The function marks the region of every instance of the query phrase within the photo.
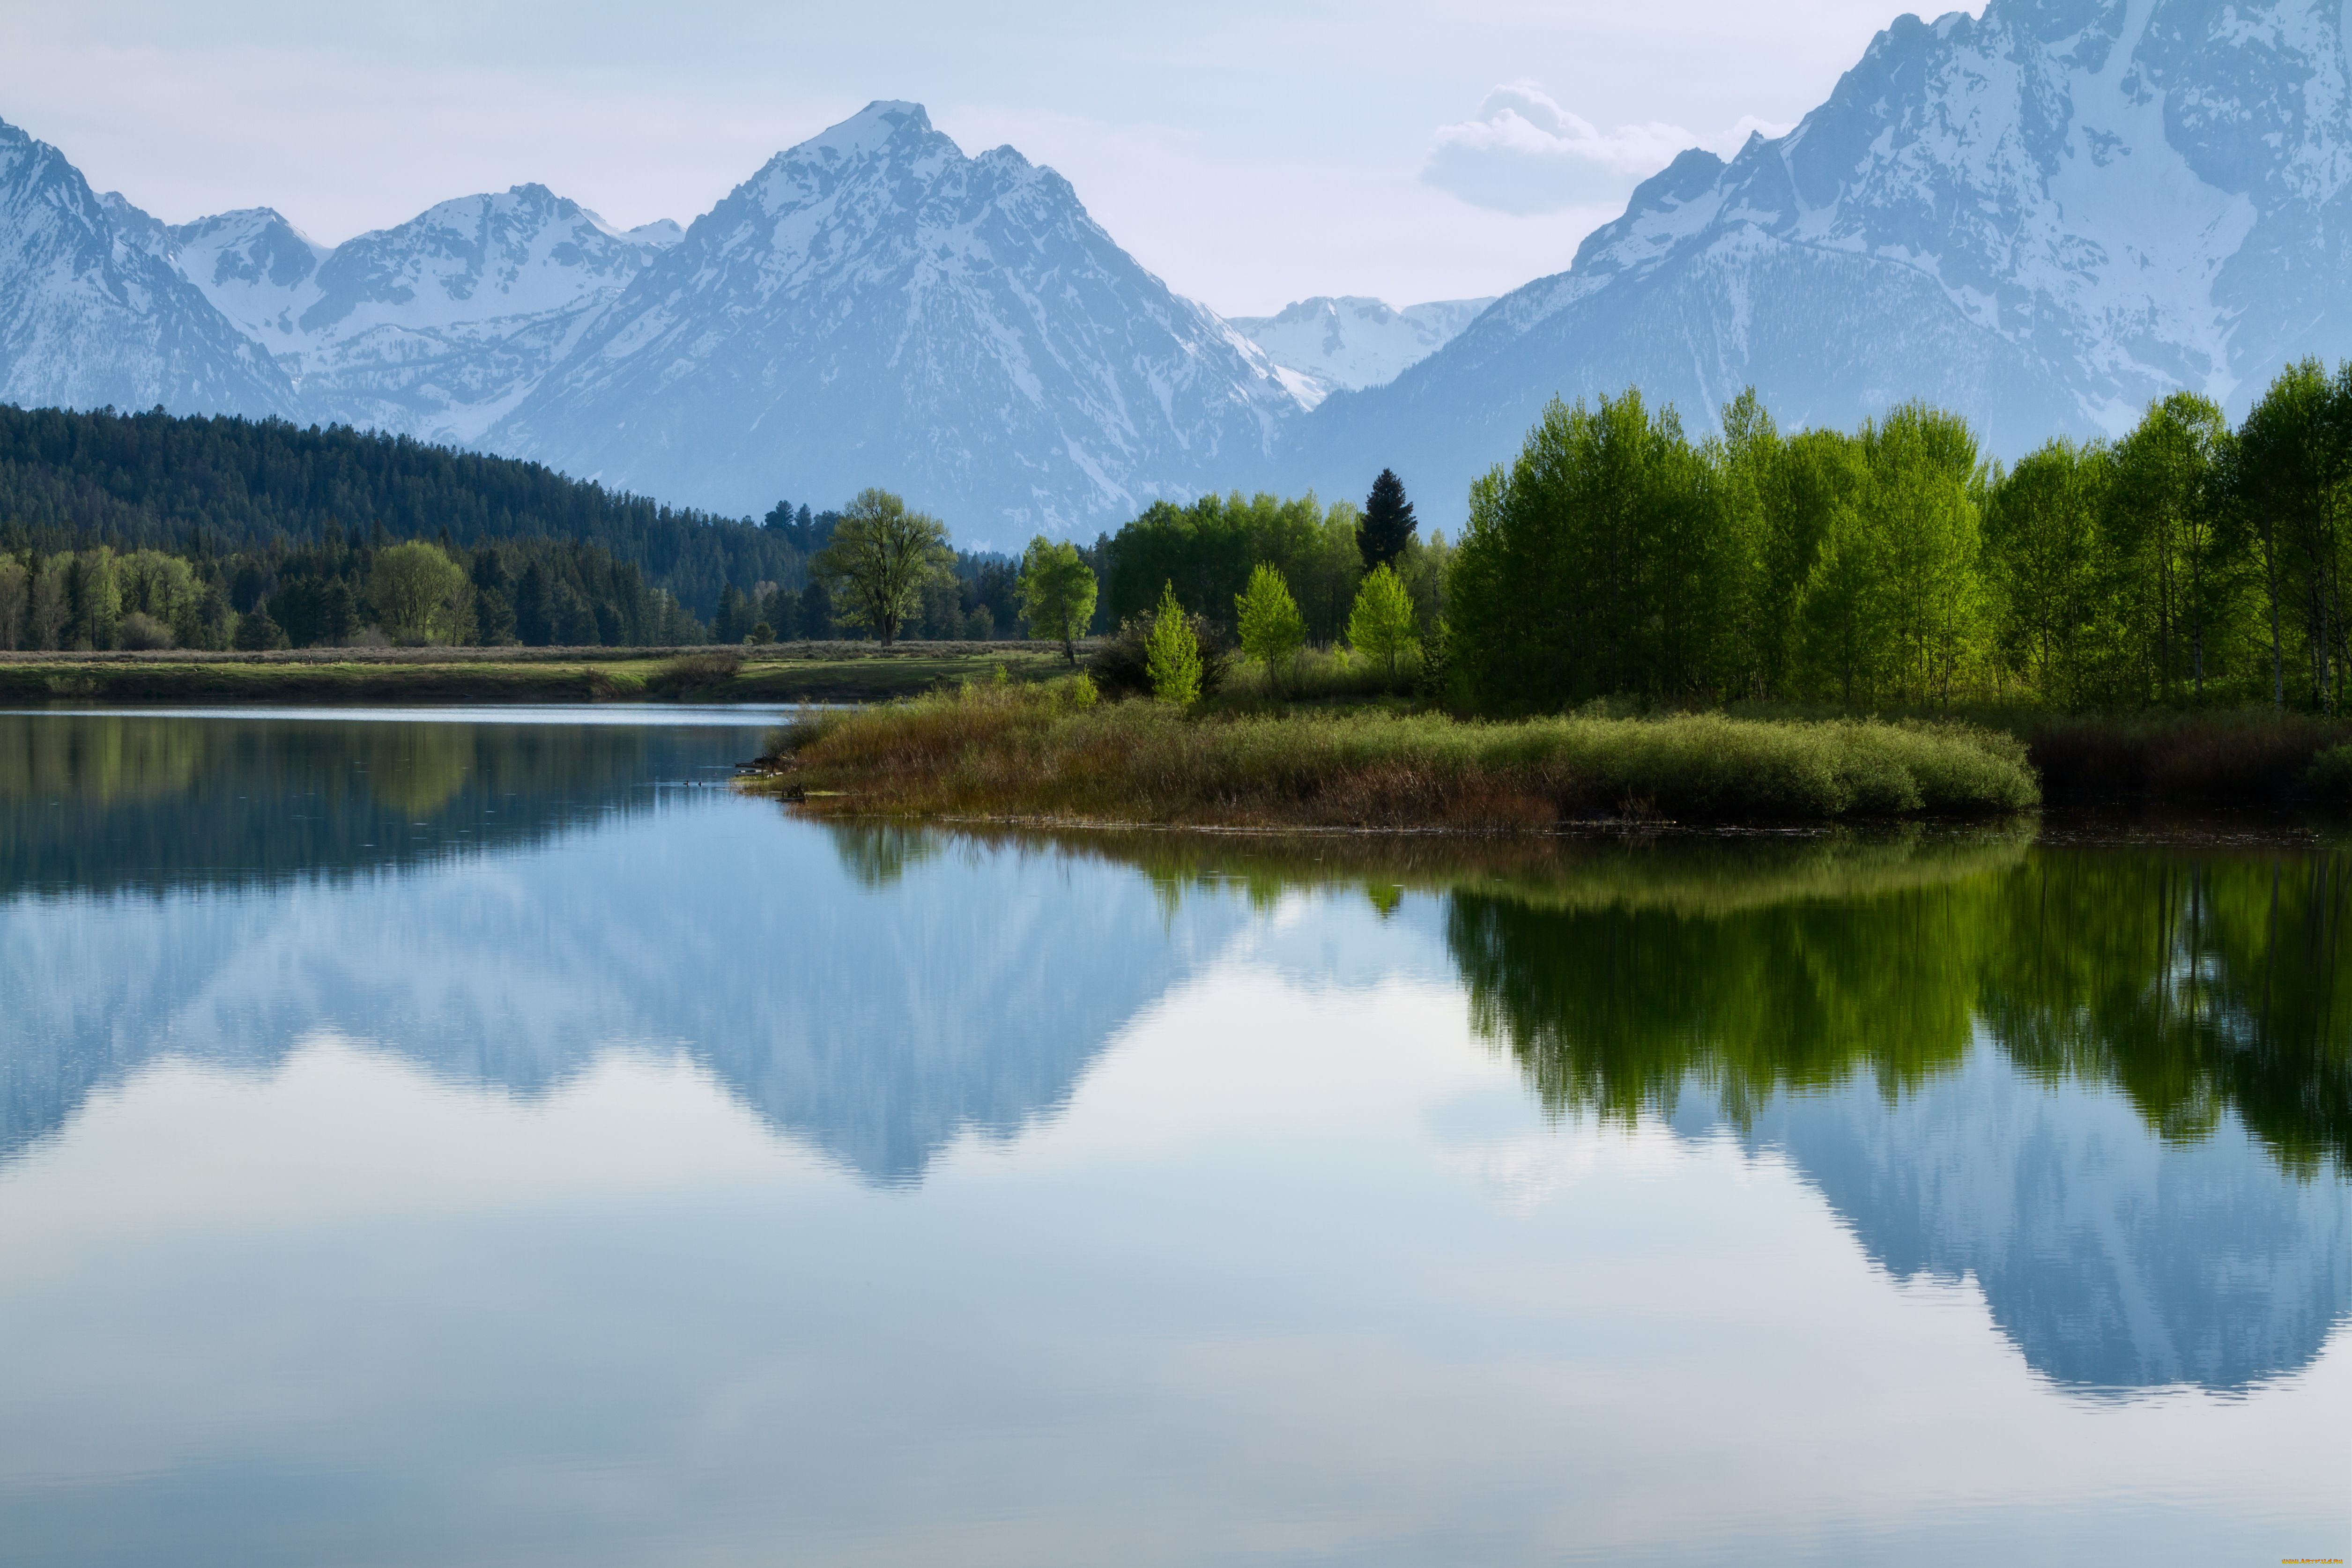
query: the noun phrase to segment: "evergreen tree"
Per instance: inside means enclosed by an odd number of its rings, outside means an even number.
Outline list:
[[[533,559],[527,565],[518,583],[515,606],[515,632],[520,641],[527,646],[550,646],[555,642],[557,633],[554,591],[550,573],[541,560]]]
[[[1406,497],[1403,486],[1392,470],[1384,468],[1375,480],[1364,507],[1357,538],[1364,571],[1392,565],[1413,538],[1417,525],[1413,507]]]
[[[721,591],[711,627],[711,636],[714,643],[725,644],[740,643],[748,633],[756,616],[756,609],[748,599],[730,584]]]
[[[553,624],[555,645],[569,647],[597,646],[603,640],[595,612],[586,599],[571,581],[557,582],[553,593]]]
[[[804,640],[820,641],[832,639],[837,633],[829,590],[822,580],[813,579],[801,592],[797,614],[799,635]]]
[[[515,641],[514,580],[499,550],[494,547],[486,547],[475,552],[468,575],[473,584],[477,642],[486,645],[499,645]]]
[[[239,617],[235,636],[235,647],[240,651],[257,652],[282,649],[289,645],[286,634],[269,614],[264,603]]]
[[[770,626],[773,636],[777,641],[790,642],[802,635],[799,627],[800,595],[791,590],[779,587],[773,590],[760,601],[759,612],[761,620]]]

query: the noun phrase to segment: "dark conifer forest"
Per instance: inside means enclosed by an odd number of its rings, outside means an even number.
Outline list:
[[[834,513],[783,500],[758,522],[675,507],[566,476],[536,463],[475,454],[345,427],[305,428],[278,421],[0,407],[0,649],[251,648],[398,642],[647,646],[839,635],[826,588],[812,580],[807,562],[829,534]],[[998,556],[965,553],[951,578],[929,591],[911,637],[999,637],[1017,634],[1012,566]],[[427,546],[440,562],[400,547]]]

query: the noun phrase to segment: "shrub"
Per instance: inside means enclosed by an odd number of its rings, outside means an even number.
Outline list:
[[[1139,615],[1130,617],[1092,653],[1087,668],[1099,696],[1118,700],[1151,694],[1147,646],[1154,617]],[[1234,662],[1230,643],[1203,617],[1194,612],[1186,618],[1199,648],[1202,667],[1201,693],[1211,695],[1225,687]]]
[[[132,651],[151,651],[171,649],[175,643],[170,627],[143,612],[133,612],[124,617],[117,632],[121,648]]]
[[[2319,753],[2304,771],[2298,780],[2302,792],[2316,802],[2336,809],[2352,808],[2352,745],[2339,745]]]
[[[2199,712],[2036,716],[2019,726],[2052,800],[2074,802],[2113,803],[2159,800],[2202,804],[2278,805],[2310,789],[2307,771],[2326,751],[2352,741],[2352,724],[2264,707]]]
[[[734,647],[683,655],[669,661],[646,682],[646,692],[666,695],[678,695],[722,685],[735,677],[743,664],[743,654]]]

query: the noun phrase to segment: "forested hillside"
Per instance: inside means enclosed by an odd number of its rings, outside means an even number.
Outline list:
[[[714,613],[726,586],[749,593],[765,583],[799,588],[805,579],[805,553],[791,531],[666,506],[565,476],[539,464],[473,454],[346,427],[302,428],[285,422],[0,407],[0,549],[50,554],[98,545],[179,552],[198,548],[216,555],[320,546],[333,529],[349,540],[443,539],[469,549],[482,542],[542,538],[594,547],[702,618]]]

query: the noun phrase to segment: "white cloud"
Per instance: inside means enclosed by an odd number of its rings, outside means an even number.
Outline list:
[[[1659,171],[1686,148],[1703,147],[1727,158],[1755,131],[1776,137],[1789,129],[1747,116],[1727,131],[1709,137],[1661,122],[1623,125],[1608,134],[1552,99],[1538,84],[1523,81],[1498,86],[1487,93],[1474,119],[1437,129],[1422,173],[1424,181],[1476,205],[1516,214],[1545,214],[1623,199],[1641,180]]]

